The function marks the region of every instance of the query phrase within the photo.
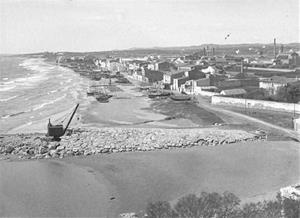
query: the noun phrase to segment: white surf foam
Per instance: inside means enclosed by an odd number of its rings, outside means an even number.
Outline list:
[[[15,86],[17,85],[11,84],[12,85],[7,85],[3,84],[5,85],[0,84],[0,92],[3,92],[11,90],[17,87]]]
[[[58,92],[58,89],[54,90],[47,92],[48,95]]]
[[[19,96],[16,96],[18,95],[14,96],[4,99],[0,99],[0,102],[6,102],[15,98]]]
[[[66,96],[66,94],[54,100],[43,103],[39,105],[34,106],[31,111],[35,111],[41,109],[47,105],[54,104],[54,103],[59,101],[65,98]]]

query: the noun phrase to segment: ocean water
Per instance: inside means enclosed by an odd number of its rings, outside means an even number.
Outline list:
[[[40,57],[28,58],[12,56],[0,56],[0,133],[6,133],[20,126],[29,126],[34,125],[43,120],[50,118],[55,118],[54,122],[60,122],[71,113],[77,103],[81,104],[81,111],[89,102],[85,91],[88,85],[87,79],[80,76],[69,69],[58,66],[54,63],[51,63]],[[56,117],[59,113],[62,117]]]
[[[76,125],[75,121],[79,118],[81,120],[77,124],[83,126],[95,126],[99,127],[108,126],[130,126],[138,124],[145,126],[142,122],[156,120],[159,122],[151,123],[147,126],[177,126],[177,124],[171,124],[160,122],[166,116],[154,111],[149,110],[152,100],[135,89],[136,85],[127,85],[117,84],[121,91],[114,92],[109,104],[102,104],[96,101],[94,97],[88,97],[86,94],[87,87],[93,83],[90,80],[81,76],[70,69],[59,66],[54,63],[48,62],[41,57],[0,56],[0,133],[18,133],[39,132],[46,133],[48,120],[50,118],[52,123],[59,124],[63,121],[65,126],[77,102],[80,106],[72,123],[71,127]]]

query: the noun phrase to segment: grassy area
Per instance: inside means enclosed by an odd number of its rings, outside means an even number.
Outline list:
[[[173,101],[169,99],[160,99],[162,100],[153,101],[152,107],[154,110],[167,116],[175,117],[180,118],[184,118],[190,120],[194,123],[201,126],[210,126],[214,124],[215,123],[224,123],[224,121],[218,116],[216,114],[206,110],[205,109],[198,106],[193,102],[192,101],[184,102],[179,102]]]
[[[225,108],[229,110],[241,113],[264,121],[275,125],[290,129],[293,129],[293,113],[279,112],[272,111],[268,110],[248,109],[242,108],[223,106]]]

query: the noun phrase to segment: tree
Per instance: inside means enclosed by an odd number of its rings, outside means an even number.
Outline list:
[[[276,200],[277,201],[264,201],[262,206],[262,210],[261,213],[262,217],[271,218],[276,218],[276,217],[280,218],[281,216],[281,214],[282,206],[280,201]]]
[[[247,203],[244,205],[243,206],[240,212],[241,217],[246,218],[257,218],[261,217],[262,205],[260,202],[258,203]]]
[[[147,205],[146,211],[147,217],[152,218],[169,218],[176,217],[176,215],[172,209],[169,203],[170,202],[163,201],[159,201],[154,203],[152,202]]]
[[[300,200],[296,200],[285,198],[283,201],[283,205],[284,213],[287,218],[299,218],[300,216]]]
[[[218,217],[226,218],[227,217],[236,217],[237,215],[238,207],[240,203],[240,199],[232,193],[228,192],[224,192],[222,197],[220,211],[218,212],[219,216]]]
[[[281,218],[282,216],[281,212],[284,211],[285,217],[288,218],[298,218],[300,214],[300,200],[296,200],[284,198],[278,193],[275,200],[271,201],[266,201],[254,203],[247,203],[241,206],[240,205],[240,199],[230,192],[225,192],[221,195],[217,193],[210,193],[202,192],[198,198],[194,193],[183,197],[178,200],[173,209],[168,202],[162,201],[148,204],[146,212],[147,212],[147,217],[156,218],[222,218]]]
[[[214,217],[220,211],[222,202],[222,196],[219,194],[214,192],[209,194],[204,192],[202,192],[200,198],[201,203],[203,206],[203,212],[202,210],[203,217]]]
[[[202,206],[201,201],[196,195],[192,194],[191,194],[184,197],[180,198],[174,208],[179,217],[184,218],[194,218],[201,217],[203,208],[203,204]]]
[[[296,103],[300,101],[300,82],[296,82],[294,83],[289,83],[285,86],[279,88],[277,93],[275,97],[277,101],[293,103]]]

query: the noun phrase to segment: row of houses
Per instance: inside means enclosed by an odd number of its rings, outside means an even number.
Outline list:
[[[162,83],[166,89],[193,94],[202,94],[208,91],[214,93],[227,95],[243,95],[248,89],[255,88],[260,89],[258,88],[266,89],[270,95],[275,95],[280,87],[287,85],[287,84],[296,80],[292,78],[276,77],[261,79],[264,75],[256,74],[256,71],[262,72],[265,69],[267,73],[272,75],[274,72],[282,74],[289,73],[287,74],[295,73],[295,69],[290,72],[291,70],[286,69],[263,68],[261,69],[248,67],[247,64],[248,59],[243,57],[226,55],[222,57],[214,56],[195,55],[193,54],[189,56],[178,57],[161,60],[160,59],[150,60],[146,58],[138,60],[132,60],[123,63],[127,68],[129,73],[133,78],[144,82],[157,83]],[[289,60],[293,62],[297,56],[295,52],[288,55],[287,56]],[[282,53],[277,56],[279,60],[283,54]],[[245,69],[247,72],[247,76],[245,76]]]
[[[283,87],[290,83],[293,83],[299,81],[299,79],[297,78],[288,78],[280,76],[272,76],[274,77],[260,79],[259,84],[259,88],[262,88],[266,90],[271,95],[276,95],[281,87]]]
[[[189,94],[202,94],[203,90],[217,93],[217,91],[222,91],[222,89],[228,89],[239,88],[242,86],[250,85],[258,87],[258,80],[248,79],[228,79],[229,75],[224,74],[220,73],[220,69],[218,69],[214,66],[209,66],[207,67],[199,65],[194,66],[186,64],[177,64],[164,62],[156,63],[154,69],[152,64],[147,64],[146,62],[138,61],[139,62],[134,61],[134,62],[129,63],[128,67],[129,71],[128,72],[133,78],[142,82],[159,83],[163,84],[164,88],[167,89],[179,92],[185,92]]]
[[[61,54],[63,55],[58,55],[57,60],[56,59],[57,64],[67,65],[73,67],[75,66],[79,68],[86,69],[92,69],[98,71],[108,71],[117,72],[123,70],[122,58],[114,58],[110,57],[104,58],[98,58],[90,55],[84,56],[69,56],[65,55]]]

